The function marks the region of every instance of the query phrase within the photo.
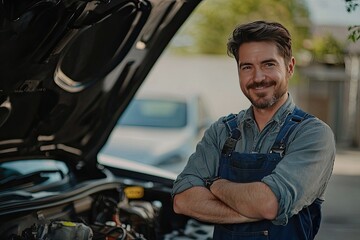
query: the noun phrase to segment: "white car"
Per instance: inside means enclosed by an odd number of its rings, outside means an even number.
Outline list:
[[[124,113],[119,120],[102,152],[104,154],[120,157],[151,165],[156,165],[171,164],[186,161],[192,152],[194,152],[196,144],[200,139],[204,131],[210,125],[210,118],[206,107],[199,94],[191,93],[186,93],[182,94],[176,93],[153,92],[143,94],[133,99]]]

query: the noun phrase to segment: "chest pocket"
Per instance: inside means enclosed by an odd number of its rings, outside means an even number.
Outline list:
[[[222,157],[219,171],[219,175],[224,178],[228,179],[235,182],[248,182],[259,181],[265,176],[270,174],[275,168],[281,158],[278,154],[253,154],[239,153],[235,152],[227,157]]]

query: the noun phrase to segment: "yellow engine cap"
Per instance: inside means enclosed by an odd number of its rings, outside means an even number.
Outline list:
[[[76,223],[67,221],[62,221],[60,222],[63,226],[70,227],[75,227],[76,225]]]
[[[124,188],[124,191],[127,198],[132,199],[138,199],[143,197],[144,195],[144,188],[139,186],[131,186]]]

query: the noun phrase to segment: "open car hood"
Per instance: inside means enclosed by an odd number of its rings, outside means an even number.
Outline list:
[[[174,34],[201,0],[101,0],[97,1],[63,0],[3,0],[0,5],[0,162],[15,159],[38,158],[51,158],[65,160],[72,165],[95,165],[98,152],[106,141],[117,120]]]

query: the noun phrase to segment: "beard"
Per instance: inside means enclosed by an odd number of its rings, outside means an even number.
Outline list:
[[[266,93],[257,93],[256,95],[256,99],[250,96],[252,95],[248,94],[247,93],[247,97],[255,108],[262,109],[266,109],[271,107],[277,102],[280,100],[282,96],[287,93],[287,90],[285,86],[280,86],[280,88],[276,89],[275,87],[275,90],[272,96],[268,97]],[[277,85],[275,81],[263,81],[259,83],[253,83],[246,87],[249,90],[261,87],[267,87],[276,86]]]
[[[259,99],[261,100],[256,101],[252,99],[250,99],[250,101],[255,108],[260,109],[265,109],[269,108],[275,104],[278,100],[279,99],[274,96],[272,96],[270,100],[267,100],[263,98]]]

